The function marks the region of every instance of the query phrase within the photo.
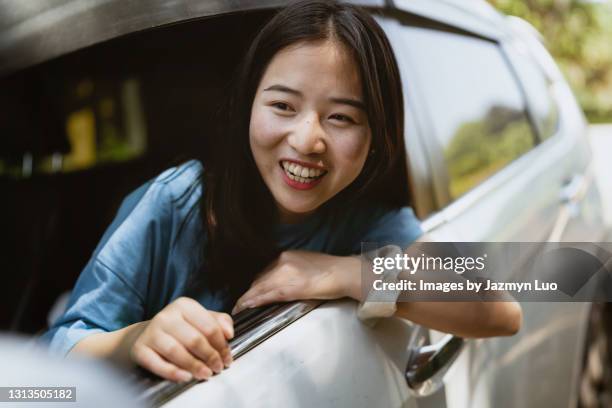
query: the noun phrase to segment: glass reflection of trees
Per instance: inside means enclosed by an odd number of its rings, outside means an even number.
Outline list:
[[[508,57],[497,42],[442,27],[405,25],[405,42],[403,52],[398,54],[400,61],[406,64],[407,78],[418,87],[419,94],[407,96],[408,104],[424,105],[431,116],[431,136],[435,138],[443,153],[449,181],[449,197],[451,201],[473,188],[529,149],[534,145],[535,135],[527,114],[526,98]],[[541,129],[552,134],[556,119],[552,112],[548,85],[540,73],[527,72],[531,79],[528,84],[538,96],[536,123],[541,124]],[[522,66],[530,67],[531,61],[525,61]],[[554,122],[549,124],[548,117]]]
[[[482,120],[476,120],[462,123],[459,127],[443,151],[447,163],[450,182],[450,194],[453,199],[458,197],[474,186],[480,183],[508,163],[530,149],[533,145],[533,138],[529,123],[524,112],[502,106],[492,106]]]

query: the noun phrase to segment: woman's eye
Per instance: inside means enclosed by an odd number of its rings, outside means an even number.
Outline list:
[[[337,120],[342,122],[351,123],[356,123],[352,118],[346,115],[340,114],[334,114],[330,116],[330,119]]]
[[[290,111],[291,109],[291,107],[287,104],[283,102],[276,102],[271,105],[274,107],[282,111]]]

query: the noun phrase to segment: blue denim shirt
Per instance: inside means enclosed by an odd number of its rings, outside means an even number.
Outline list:
[[[81,339],[94,333],[114,331],[134,323],[149,319],[175,299],[185,294],[191,274],[199,272],[202,265],[202,246],[206,241],[206,232],[201,221],[198,202],[202,194],[201,174],[203,166],[197,161],[191,161],[168,170],[140,187],[125,198],[114,220],[107,230],[78,279],[72,292],[65,312],[40,339],[49,344],[51,353],[65,355]],[[315,215],[298,224],[281,224],[277,228],[279,246],[283,249],[302,249],[339,255],[360,254],[362,242],[376,242],[382,245],[393,244],[405,247],[422,234],[419,223],[410,207],[392,210],[370,210],[350,208],[331,225],[327,223],[320,224]],[[205,308],[213,310],[230,310],[229,298],[223,292],[205,290],[196,298]]]

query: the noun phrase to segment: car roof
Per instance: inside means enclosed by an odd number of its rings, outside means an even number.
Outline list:
[[[0,76],[103,42],[129,34],[154,28],[207,17],[234,13],[277,8],[290,2],[286,0],[211,0],[203,1],[149,0],[145,2],[130,2],[123,0],[0,0]],[[481,25],[480,29],[486,31],[496,30],[500,16],[485,0],[351,0],[348,2],[374,9],[389,10],[396,8],[454,25]]]

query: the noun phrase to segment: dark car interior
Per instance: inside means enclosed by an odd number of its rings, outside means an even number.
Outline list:
[[[216,109],[224,96],[232,74],[252,35],[270,14],[266,10],[254,13],[230,15],[201,19],[132,34],[81,50],[0,78],[0,188],[2,199],[0,248],[5,279],[0,291],[0,330],[33,334],[46,330],[48,313],[59,295],[71,289],[122,200],[130,191],[168,167],[190,158],[189,153],[208,146],[207,130],[214,126]]]

